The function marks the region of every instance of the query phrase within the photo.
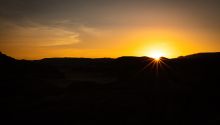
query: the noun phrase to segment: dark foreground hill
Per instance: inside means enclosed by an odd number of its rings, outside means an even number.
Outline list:
[[[1,119],[18,120],[30,120],[33,122],[40,122],[43,120],[60,121],[62,124],[67,121],[77,125],[82,124],[173,124],[181,125],[198,124],[203,124],[210,125],[219,124],[220,116],[220,53],[204,53],[171,59],[162,58],[159,62],[147,57],[121,57],[116,59],[104,58],[99,59],[77,58],[52,58],[33,61],[21,60],[17,60],[0,53],[0,73],[1,113],[5,116]]]

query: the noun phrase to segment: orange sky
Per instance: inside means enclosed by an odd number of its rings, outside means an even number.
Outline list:
[[[194,53],[205,52],[213,52],[220,51],[220,46],[219,37],[220,29],[219,25],[220,19],[220,5],[218,1],[203,2],[198,0],[192,1],[188,0],[182,1],[178,1],[170,0],[166,2],[159,0],[157,2],[150,0],[143,1],[139,0],[134,1],[130,0],[124,1],[111,1],[107,0],[101,1],[97,0],[93,1],[73,1],[45,0],[44,2],[31,0],[24,2],[16,2],[13,0],[6,1],[2,0],[0,7],[0,51],[18,59],[38,59],[52,57],[90,57],[94,58],[101,57],[139,56],[152,56],[152,54],[158,52],[167,57],[171,58]]]

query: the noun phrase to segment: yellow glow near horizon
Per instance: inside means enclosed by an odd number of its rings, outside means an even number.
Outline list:
[[[163,56],[167,58],[174,58],[191,54],[205,52],[220,52],[220,43],[219,12],[220,8],[217,2],[196,2],[184,1],[183,3],[175,2],[154,2],[150,0],[142,1],[133,1],[125,0],[122,2],[96,2],[57,2],[51,5],[48,2],[35,5],[19,2],[16,8],[12,8],[10,2],[4,5],[0,5],[5,7],[1,8],[0,11],[9,12],[7,16],[0,14],[0,51],[8,55],[17,59],[37,59],[57,57],[72,57],[101,58],[106,57],[115,58],[123,56],[142,56],[155,57]],[[12,13],[23,12],[18,16]],[[32,7],[36,8],[33,14],[31,10]],[[28,18],[20,19],[20,16]],[[160,51],[158,52],[151,52],[153,51]]]
[[[161,57],[165,56],[165,53],[161,52],[163,51],[158,50],[155,50],[151,51],[149,56],[155,59],[155,60],[159,60]]]
[[[31,37],[26,37],[22,38],[17,36],[10,37],[11,42],[4,42],[0,43],[0,51],[8,55],[18,59],[38,59],[54,57],[76,57],[99,58],[105,57],[116,58],[122,56],[146,56],[154,58],[158,58],[162,56],[168,58],[172,58],[200,52],[205,52],[218,51],[217,44],[214,49],[214,43],[212,46],[204,43],[209,39],[200,39],[203,37],[197,37],[200,35],[191,35],[191,33],[184,31],[179,31],[175,29],[160,29],[156,28],[148,29],[138,29],[120,30],[117,32],[112,33],[114,37],[104,32],[102,36],[98,36],[94,39],[82,39],[77,42],[73,44],[67,45],[58,45],[58,43],[55,43],[49,47],[49,43],[53,43],[54,39],[50,40],[46,37],[41,39],[41,37],[37,38],[35,36]],[[20,41],[19,44],[12,41],[16,38],[17,42]],[[199,44],[194,41],[199,41],[204,44]],[[19,32],[22,34],[27,34],[27,32]],[[46,42],[40,42],[44,40]],[[88,41],[92,41],[91,43]]]
[[[168,41],[164,42],[156,41],[152,40],[152,42],[148,41],[150,42],[146,42],[146,46],[141,48],[138,49],[140,49],[139,54],[139,55],[143,54],[142,55],[153,58],[156,60],[158,60],[162,57],[171,58],[175,57],[177,53],[175,50],[175,46],[173,45],[172,44],[172,43]]]

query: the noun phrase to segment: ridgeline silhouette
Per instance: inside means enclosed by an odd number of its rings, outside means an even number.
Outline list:
[[[17,60],[0,53],[0,80],[1,104],[3,104],[1,111],[4,113],[4,117],[14,120],[27,120],[39,121],[43,120],[64,121],[70,121],[75,124],[112,124],[116,123],[125,124],[188,124],[217,124],[220,117],[220,101],[220,53],[203,53],[190,55],[172,59],[163,58],[159,61],[154,61],[154,59],[146,57],[121,57],[116,59],[106,58],[95,59],[83,58],[48,58],[40,60],[31,61],[25,60]]]

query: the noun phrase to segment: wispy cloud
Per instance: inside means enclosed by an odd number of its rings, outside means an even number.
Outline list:
[[[84,26],[86,25],[81,25],[80,27],[79,25],[79,30],[87,34],[95,36],[100,36],[101,34],[101,32],[97,29],[92,27]]]
[[[5,27],[9,28],[7,30],[7,34],[5,34],[1,40],[3,42],[5,42],[5,44],[17,44],[21,45],[24,44],[30,46],[43,46],[47,47],[52,46],[56,46],[69,45],[76,44],[80,42],[79,33],[76,33],[78,32],[68,30],[62,27],[58,27],[42,25],[34,23],[30,24],[26,26],[21,26],[16,24],[12,24],[8,23]]]
[[[14,45],[23,46],[48,47],[61,47],[74,48],[74,45],[81,43],[86,44],[91,41],[86,40],[83,38],[86,34],[86,38],[95,37],[99,37],[105,32],[95,27],[89,26],[79,22],[70,20],[59,20],[47,22],[43,22],[34,21],[26,19],[21,22],[19,22],[1,21],[0,28],[1,28],[0,33],[0,44]]]

